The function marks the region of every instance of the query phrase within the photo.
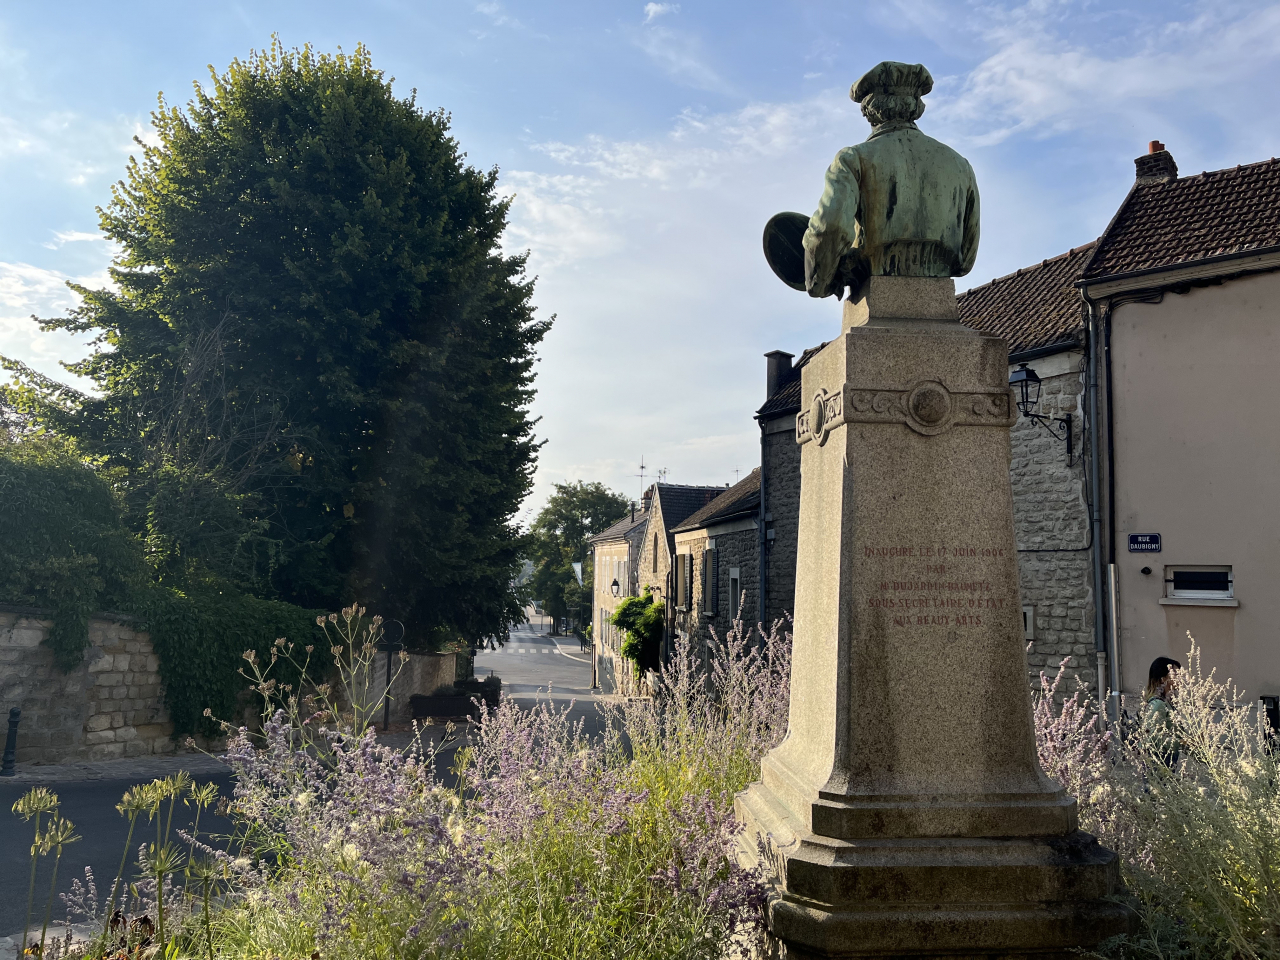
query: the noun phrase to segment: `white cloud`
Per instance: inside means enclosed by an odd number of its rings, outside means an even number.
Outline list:
[[[673,482],[723,483],[758,460],[758,431],[750,416],[763,399],[764,352],[778,347],[797,353],[838,331],[838,311],[832,301],[814,301],[787,289],[770,274],[759,249],[763,222],[777,210],[811,210],[821,190],[822,172],[838,148],[864,138],[867,128],[842,76],[838,85],[795,103],[753,103],[722,113],[683,112],[657,137],[609,138],[595,135],[538,144],[532,169],[503,175],[516,194],[510,238],[532,248],[539,306],[560,316],[543,347],[535,409],[547,438],[531,503],[540,504],[554,481],[596,477],[634,497],[641,453],[652,468],[667,467]],[[1108,23],[1105,43],[1078,25],[1085,7],[1044,2],[1007,9],[937,7],[933,28],[972,68],[954,76],[939,76],[921,127],[960,148],[975,165],[984,194],[983,246],[975,273],[957,283],[963,288],[1091,240],[1104,227],[1132,180],[1131,160],[1153,136],[1166,140],[1186,171],[1227,166],[1280,153],[1280,131],[1263,119],[1277,111],[1271,79],[1280,63],[1280,8],[1197,7],[1181,21],[1156,29],[1147,19]]]
[[[68,243],[83,242],[96,242],[105,241],[106,237],[102,233],[71,230],[67,231],[55,231],[53,241],[42,244],[47,249],[57,249]]]
[[[657,18],[666,14],[678,12],[680,8],[679,4],[649,2],[644,5],[644,23],[649,24]]]
[[[644,52],[672,79],[689,86],[706,91],[730,92],[731,86],[706,61],[701,42],[693,35],[667,28],[653,22],[658,14],[646,17],[644,25],[635,36],[635,43]],[[646,15],[651,7],[668,7],[661,14],[678,8],[663,4],[649,4],[646,8]]]
[[[79,303],[79,297],[66,286],[69,281],[96,288],[110,286],[110,279],[105,271],[73,277],[60,272],[23,263],[0,262],[0,353],[21,360],[40,372],[65,382],[74,382],[82,390],[88,386],[62,369],[61,363],[81,359],[89,353],[89,336],[41,332],[31,316],[46,318],[64,314]]]
[[[1192,7],[1185,19],[1169,21],[1136,20],[1111,43],[1100,43],[1094,34],[1064,35],[1063,12],[1086,13],[1087,4],[1072,12],[1035,1],[1005,11],[987,7],[986,16],[968,20],[970,41],[975,33],[990,52],[966,77],[946,79],[931,99],[933,117],[956,142],[980,146],[997,145],[1019,134],[1039,138],[1082,131],[1109,133],[1141,125],[1153,138],[1168,130],[1184,131],[1207,116],[1220,117],[1242,134],[1256,126],[1260,98],[1274,99],[1275,93],[1258,80],[1273,71],[1280,56],[1280,5],[1236,7],[1228,3]]]

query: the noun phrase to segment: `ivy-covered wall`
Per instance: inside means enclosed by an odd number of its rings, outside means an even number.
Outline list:
[[[17,762],[53,763],[68,760],[98,760],[172,753],[175,749],[172,725],[163,699],[158,660],[148,637],[130,617],[90,617],[87,626],[89,646],[81,663],[68,673],[56,666],[54,652],[46,642],[55,625],[46,612],[0,607],[0,703],[6,710],[17,705],[22,711],[17,747]]]
[[[45,691],[63,690],[72,702],[51,708],[48,738],[31,733],[36,722],[23,720],[24,736],[33,736],[49,749],[70,749],[68,739],[87,718],[82,709],[89,671],[102,663],[102,623],[129,624],[140,636],[121,641],[127,648],[111,649],[109,656],[120,658],[120,672],[157,678],[111,685],[122,700],[162,703],[173,737],[217,733],[216,719],[237,719],[239,699],[250,684],[239,672],[245,650],[254,649],[265,663],[277,637],[328,651],[315,618],[324,612],[251,596],[207,579],[183,590],[162,582],[148,565],[143,541],[123,523],[120,497],[110,475],[85,463],[68,443],[49,437],[29,437],[15,443],[0,436],[0,604],[10,604],[9,640],[1,642],[0,709],[23,705],[30,683]],[[129,742],[107,732],[133,726],[122,722],[95,730],[94,747]],[[122,666],[140,651],[127,649],[145,633],[147,668]],[[37,693],[30,709],[36,710],[53,693]],[[125,611],[125,619],[102,617],[101,610]],[[296,681],[283,668],[275,673],[284,682]],[[94,755],[126,755],[111,749]],[[147,695],[126,692],[146,687]],[[152,706],[129,708],[149,712]]]

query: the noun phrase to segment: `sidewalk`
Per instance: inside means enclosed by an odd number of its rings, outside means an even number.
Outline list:
[[[20,763],[15,766],[15,777],[0,779],[0,784],[26,784],[37,785],[54,783],[108,780],[132,780],[144,782],[184,770],[193,774],[210,775],[229,771],[229,767],[219,759],[197,752],[183,752],[171,755],[97,761],[73,761],[57,764]]]

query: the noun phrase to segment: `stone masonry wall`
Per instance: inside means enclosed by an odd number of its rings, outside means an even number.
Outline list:
[[[800,445],[795,442],[795,418],[794,414],[766,422],[763,448],[766,508],[766,536],[772,532],[772,538],[766,539],[767,581],[765,628],[769,629],[774,621],[794,611],[796,563],[798,540],[800,492]],[[744,618],[753,624],[759,617],[756,607],[744,611]]]
[[[694,653],[703,658],[713,630],[722,643],[732,625],[739,598],[730,598],[730,570],[736,566],[739,570],[739,591],[746,593],[742,612],[744,624],[749,631],[757,623],[758,583],[758,534],[754,528],[721,533],[709,538],[699,532],[696,538],[680,534],[677,544],[677,553],[690,553],[694,571],[691,611],[676,613],[676,628],[692,637]],[[702,580],[702,556],[712,542],[718,552],[718,599],[717,614],[713,617],[702,611],[706,587]]]
[[[164,706],[158,660],[147,633],[135,629],[127,618],[94,617],[88,624],[90,645],[80,666],[65,675],[54,665],[52,651],[42,644],[53,624],[39,611],[0,606],[0,719],[15,705],[22,710],[17,749],[17,762],[53,763],[68,760],[95,760],[173,753],[172,726]]]
[[[1096,690],[1097,664],[1094,649],[1094,616],[1087,480],[1082,447],[1088,443],[1081,405],[1084,388],[1081,354],[1071,353],[1044,358],[1031,364],[1043,379],[1039,413],[1051,417],[1073,416],[1072,464],[1068,465],[1065,441],[1052,436],[1045,427],[1021,417],[1011,431],[1011,469],[1016,537],[1019,549],[1022,604],[1034,608],[1034,636],[1027,658],[1033,689],[1038,689],[1040,672],[1053,676],[1064,658],[1071,657],[1067,672]],[[1069,696],[1075,685],[1067,681],[1059,690]]]

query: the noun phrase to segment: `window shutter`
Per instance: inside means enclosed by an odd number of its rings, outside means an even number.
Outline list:
[[[693,610],[692,598],[693,590],[693,577],[692,554],[685,554],[685,607],[692,612]]]
[[[709,613],[710,593],[709,595],[710,586],[709,569],[710,551],[704,550],[700,560],[700,566],[699,575],[701,583],[701,602],[700,607],[703,614]]]
[[[718,615],[718,550],[714,549],[710,551],[710,561],[708,565],[710,573],[709,581],[710,585],[709,589],[710,607],[709,611],[712,616]]]

